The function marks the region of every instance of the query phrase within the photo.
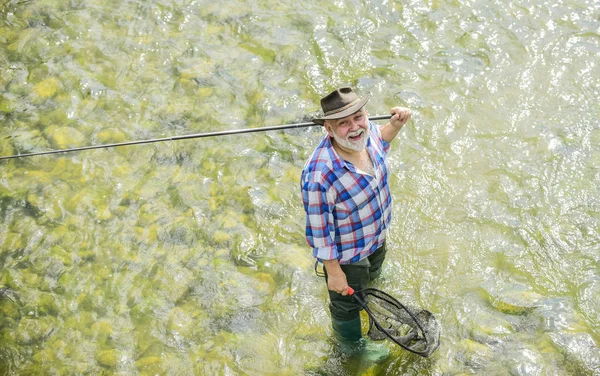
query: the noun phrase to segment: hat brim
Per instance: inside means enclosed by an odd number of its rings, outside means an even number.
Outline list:
[[[325,121],[330,120],[334,120],[344,118],[353,114],[359,111],[369,100],[372,94],[368,94],[351,106],[344,110],[331,115],[315,118],[311,121],[315,123],[315,124],[324,125]]]

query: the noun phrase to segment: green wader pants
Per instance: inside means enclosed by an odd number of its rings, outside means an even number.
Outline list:
[[[362,336],[361,329],[360,312],[363,308],[352,296],[348,295],[344,296],[336,292],[328,290],[330,299],[330,310],[333,330],[338,338],[345,341],[358,341]],[[369,283],[380,275],[382,266],[387,252],[385,243],[368,257],[356,263],[341,265],[341,269],[345,273],[348,285],[357,291],[361,290],[367,287]],[[328,281],[327,272],[325,268],[325,280]]]

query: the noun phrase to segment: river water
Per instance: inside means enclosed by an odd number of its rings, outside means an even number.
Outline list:
[[[132,146],[0,161],[0,374],[92,374],[262,375],[301,374],[393,375],[422,374],[600,375],[600,68],[600,4],[596,1],[343,1],[113,1],[3,0],[0,5],[0,155],[289,123],[307,119],[319,109],[319,98],[340,85],[353,85],[360,94],[374,94],[367,107],[371,115],[387,114],[394,105],[410,106],[414,116],[394,142],[389,157],[394,204],[387,262],[377,288],[434,313],[442,327],[441,346],[430,358],[420,358],[388,343],[392,357],[378,365],[331,361],[332,344],[325,283],[314,275],[311,252],[305,242],[299,179],[302,166],[324,133],[318,127]]]

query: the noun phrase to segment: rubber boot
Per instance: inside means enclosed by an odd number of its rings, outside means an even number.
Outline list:
[[[348,357],[360,357],[362,361],[377,363],[386,359],[389,355],[389,351],[383,344],[377,344],[363,338],[362,339],[361,326],[360,316],[355,319],[346,321],[338,320],[332,318],[332,326],[342,355]]]
[[[332,318],[332,326],[336,336],[339,341],[344,342],[355,342],[359,341],[362,337],[361,328],[361,319],[359,315],[354,319],[345,321]]]

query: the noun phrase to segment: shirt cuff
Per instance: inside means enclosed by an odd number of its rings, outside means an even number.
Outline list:
[[[329,260],[338,259],[339,254],[335,246],[328,246],[330,247],[317,248],[313,248],[313,256],[321,260]]]

